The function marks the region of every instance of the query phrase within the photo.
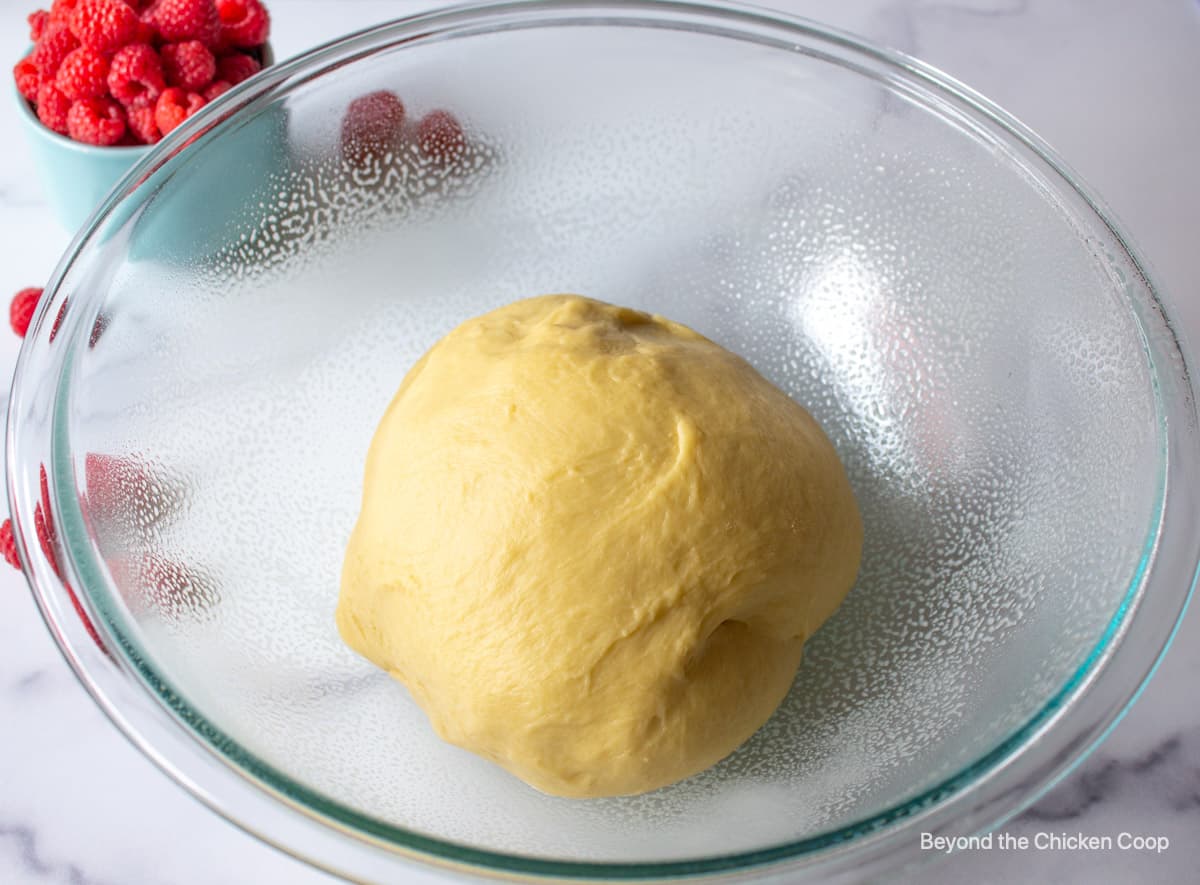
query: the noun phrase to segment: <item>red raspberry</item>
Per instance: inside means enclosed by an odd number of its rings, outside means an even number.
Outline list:
[[[259,0],[216,0],[216,7],[221,24],[220,33],[222,45],[246,48],[256,47],[265,43],[269,35],[270,25],[269,15]]]
[[[342,121],[340,144],[343,157],[353,165],[364,165],[381,156],[391,149],[403,124],[405,109],[400,99],[393,93],[386,91],[376,91],[360,97],[351,102]]]
[[[30,14],[27,19],[30,29],[30,40],[35,43],[40,40],[49,22],[50,15],[47,11],[39,9]]]
[[[98,313],[89,336],[89,347],[94,349],[108,327],[110,320],[108,315],[104,313]],[[129,131],[126,137],[131,144],[136,146],[145,143]],[[145,108],[137,108],[139,113],[145,110],[154,110],[148,106]],[[155,127],[156,141],[157,139],[157,128]],[[127,126],[130,124],[127,119]]]
[[[156,108],[153,102],[135,104],[127,108],[127,124],[131,132],[140,144],[153,144],[160,140],[162,136],[156,121]]]
[[[81,44],[101,52],[112,52],[135,39],[140,23],[136,12],[122,0],[79,0],[70,17],[70,28]]]
[[[10,324],[14,332],[20,337],[25,336],[43,290],[38,287],[28,287],[17,292],[10,304]]]
[[[37,65],[44,81],[52,80],[63,60],[71,52],[79,46],[78,40],[65,25],[49,24],[30,56],[31,60]]]
[[[200,41],[193,40],[184,42],[164,45],[160,51],[163,71],[168,85],[181,88],[191,92],[199,92],[214,79],[217,70],[215,59],[211,51]]]
[[[202,616],[218,602],[220,598],[212,581],[202,570],[174,561],[169,560],[157,554],[144,554],[141,560],[140,584],[146,597],[145,602],[175,618],[188,615],[195,617]]]
[[[88,513],[92,520],[118,520],[128,508],[121,503],[127,500],[139,501],[143,499],[134,496],[145,492],[144,484],[133,489],[133,480],[144,480],[143,469],[137,461],[119,456],[88,452],[85,457],[85,477],[86,499]]]
[[[68,114],[68,133],[75,141],[102,146],[110,146],[119,143],[126,131],[125,114],[118,103],[108,98],[89,98],[77,101],[72,105]]]
[[[68,115],[72,102],[58,89],[53,80],[46,80],[40,85],[37,96],[36,105],[38,118],[47,128],[64,135],[68,133]]]
[[[55,78],[55,82],[61,92],[72,101],[88,98],[105,96],[108,92],[107,79],[109,71],[109,60],[97,50],[82,46],[66,56],[60,66]]]
[[[50,501],[47,472],[43,463],[39,465],[39,475],[40,501],[35,504],[35,531],[42,550],[57,576],[59,571],[55,549],[56,533]]]
[[[221,23],[213,0],[158,0],[145,13],[145,20],[154,27],[165,41],[174,42],[197,40],[210,47],[215,47],[219,39]]]
[[[50,331],[49,338],[50,343],[54,341],[59,331],[69,306],[69,296],[63,300]]]
[[[136,454],[115,455],[89,452],[85,456],[86,509],[92,522],[149,528],[168,519],[183,506],[187,491],[177,480],[153,463]]]
[[[50,23],[68,27],[70,19],[79,0],[53,0],[50,8],[48,22]]]
[[[45,515],[50,511],[43,508],[42,502],[35,503],[34,515],[35,531],[41,550],[57,576],[59,572],[54,546],[55,537],[52,520]]]
[[[166,86],[162,65],[158,55],[151,46],[143,43],[136,43],[120,48],[112,58],[107,83],[110,94],[127,107],[144,104],[152,107]]]
[[[210,102],[231,89],[232,85],[228,81],[220,80],[216,80],[211,83],[203,90],[202,94],[206,101]]]
[[[246,54],[238,52],[232,52],[217,58],[217,78],[228,82],[231,86],[239,84],[261,70],[261,65],[258,60]]]
[[[18,62],[13,69],[14,77],[18,91],[28,101],[32,102],[36,101],[37,93],[40,83],[40,74],[37,66],[29,56]]]
[[[170,132],[207,103],[203,96],[177,87],[173,87],[165,90],[159,98],[156,107],[156,121],[160,132],[164,135]]]
[[[75,612],[83,624],[90,638],[104,655],[110,655],[95,626],[92,622],[84,609],[71,585],[64,580],[63,585],[67,592]],[[58,573],[57,562],[50,561],[57,575]],[[37,513],[35,508],[35,518]]]
[[[42,551],[55,574],[61,577],[61,572],[57,560],[55,547],[57,538],[50,504],[46,471],[43,463],[40,467],[41,501],[35,505],[34,514],[35,531]],[[100,649],[107,654],[107,650],[104,644],[70,584],[64,581],[64,585],[75,611],[80,618],[90,636]]]
[[[21,564],[16,549],[15,537],[11,519],[6,518],[0,526],[0,550],[3,554],[4,559],[14,568],[21,569]]]
[[[466,140],[462,127],[454,116],[443,110],[435,110],[423,117],[418,124],[416,134],[417,148],[422,155],[438,163],[446,163],[458,159],[465,150]]]

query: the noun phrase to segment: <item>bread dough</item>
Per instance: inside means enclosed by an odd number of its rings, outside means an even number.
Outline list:
[[[689,777],[731,753],[769,718],[793,682],[804,642],[835,610],[854,582],[860,558],[862,526],[849,483],[833,447],[813,418],[741,359],[686,327],[655,316],[569,294],[526,299],[463,323],[427,352],[405,377],[369,448],[361,513],[345,556],[336,624],[348,645],[404,683],[443,738],[492,760],[545,793],[592,797],[641,793]]]

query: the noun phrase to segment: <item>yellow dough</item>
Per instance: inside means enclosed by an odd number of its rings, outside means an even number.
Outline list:
[[[367,460],[362,509],[346,553],[336,620],[349,646],[404,683],[443,738],[492,760],[544,792],[573,798],[636,794],[687,778],[730,754],[770,717],[793,682],[805,640],[832,614],[856,580],[863,531],[853,494],[836,452],[813,418],[741,359],[679,323],[576,296],[554,295],[523,300],[464,323],[439,342],[410,370],[377,429]]]

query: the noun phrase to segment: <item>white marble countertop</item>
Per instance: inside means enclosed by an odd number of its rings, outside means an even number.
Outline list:
[[[1104,197],[1155,269],[1190,340],[1200,346],[1200,53],[1200,6],[1192,0],[766,0],[765,4],[824,21],[918,56],[983,92],[1032,126]],[[44,627],[20,575],[0,568],[0,882],[16,885],[196,885],[200,883],[334,883],[334,879],[263,845],[213,814],[169,780],[111,726],[71,674]],[[922,882],[1196,882],[1200,868],[1200,705],[1195,685],[1200,668],[1200,605],[1193,605],[1176,641],[1138,703],[1093,756],[1004,830],[1014,835],[1135,832],[1168,837],[1171,847],[1159,855],[1127,851],[1025,851],[960,853],[934,862],[917,875]],[[6,86],[0,115],[0,296],[45,281],[69,239],[44,205]],[[437,4],[432,0],[271,0],[276,53],[283,58],[343,32]],[[0,56],[14,61],[27,42],[23,19],[35,0],[0,0]],[[8,377],[20,342],[5,330],[0,336],[0,375]],[[447,880],[416,869],[402,881],[430,885]]]

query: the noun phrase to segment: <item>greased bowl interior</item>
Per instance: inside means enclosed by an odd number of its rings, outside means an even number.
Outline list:
[[[605,5],[568,2],[449,11],[383,26],[278,66],[198,115],[135,169],[71,248],[23,354],[10,416],[9,479],[22,547],[39,600],[61,644],[102,705],[156,760],[223,813],[286,849],[350,876],[387,881],[411,857],[483,870],[597,879],[734,873],[741,869],[860,873],[917,853],[916,831],[975,832],[1019,808],[1084,752],[1125,708],[1165,645],[1192,585],[1196,552],[1177,484],[1195,475],[1195,419],[1185,361],[1150,282],[1104,214],[1036,139],[982,99],[919,64],[810,25],[755,13],[664,3]],[[636,798],[576,802],[540,795],[490,763],[440,741],[404,689],[341,644],[333,620],[343,548],[357,513],[366,444],[402,376],[422,352],[461,320],[526,295],[566,290],[645,309],[682,321],[743,356],[820,419],[845,462],[863,513],[866,543],[860,579],[841,611],[811,641],[793,691],[768,725],[722,764],[684,783]],[[466,148],[447,162],[405,145],[347,161],[342,122],[350,101],[380,88],[396,92],[411,118],[448,109],[466,128]],[[35,542],[37,519],[53,523],[49,545]]]

